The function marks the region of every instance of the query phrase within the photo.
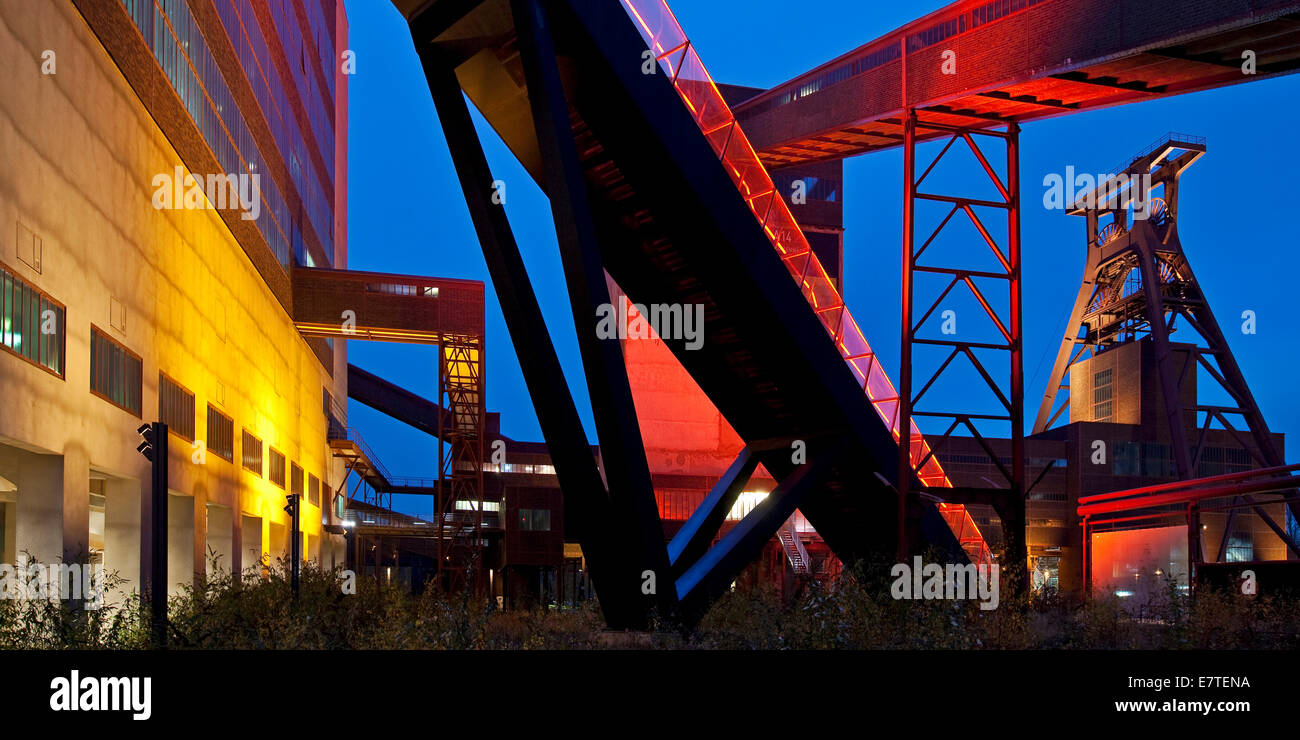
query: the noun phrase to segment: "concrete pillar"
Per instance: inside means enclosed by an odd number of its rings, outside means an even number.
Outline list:
[[[253,561],[246,554],[244,548],[244,518],[242,512],[242,493],[236,488],[231,499],[232,507],[230,511],[231,523],[231,541],[230,546],[231,550],[230,567],[233,578],[237,580],[242,578],[243,569]]]
[[[192,497],[172,492],[168,501],[167,563],[168,591],[169,597],[181,593],[181,588],[194,585],[195,564],[194,559],[194,501]]]
[[[210,577],[216,576],[218,572],[231,573],[234,554],[234,540],[235,532],[232,508],[210,503],[206,505],[206,549],[209,555],[205,559],[205,572]],[[218,570],[213,569],[212,558],[215,554]]]
[[[257,566],[261,561],[263,550],[263,534],[262,518],[242,514],[241,527],[241,552],[243,567]]]
[[[31,559],[46,564],[61,562],[63,555],[63,505],[64,501],[63,474],[63,457],[55,455],[43,455],[19,452],[16,481],[17,489],[15,548],[16,555],[20,557],[26,554]],[[88,473],[87,469],[86,511],[88,517]]]
[[[134,480],[109,478],[105,483],[104,565],[106,574],[124,579],[113,598],[120,603],[120,599],[114,597],[141,591],[143,575],[141,569],[141,519],[140,514],[141,484]]]
[[[66,563],[88,563],[90,552],[89,542],[90,466],[88,452],[78,442],[69,443],[61,459],[62,465],[61,476],[62,561]]]
[[[269,551],[272,569],[279,568],[286,564],[289,556],[289,544],[287,526],[276,522],[271,522],[269,529]]]
[[[16,489],[8,491],[0,491],[0,563],[14,564],[16,560],[16,533],[17,515],[16,504],[17,496]]]
[[[201,487],[195,490],[191,502],[193,519],[191,523],[193,538],[191,542],[193,570],[193,576],[195,583],[200,582],[207,574],[209,555],[207,550],[208,538],[208,512],[206,491]]]

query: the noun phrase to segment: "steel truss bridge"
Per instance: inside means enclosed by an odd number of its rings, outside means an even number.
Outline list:
[[[1145,0],[989,0],[955,3],[731,109],[723,100],[696,51],[663,0],[393,0],[407,19],[520,364],[566,499],[566,525],[581,542],[608,623],[613,628],[644,628],[653,613],[698,616],[798,508],[842,561],[884,562],[935,545],[957,558],[987,559],[988,550],[961,503],[990,503],[1004,518],[1011,566],[1024,562],[1023,350],[1021,341],[1018,136],[1024,121],[1288,73],[1300,65],[1300,2],[1207,0],[1167,9]],[[896,391],[775,187],[766,169],[854,155],[898,145],[905,149],[903,363]],[[667,346],[746,444],[731,467],[666,547],[620,346],[597,337],[592,315],[609,300],[606,273],[638,304],[703,304],[705,344],[696,352],[670,337]],[[549,196],[603,462],[594,460],[503,207],[492,199],[493,176],[468,113],[467,96]],[[928,378],[912,378],[912,347],[926,343],[918,329],[950,290],[969,290],[999,329],[1001,342],[943,344],[975,366],[1006,409],[985,419],[917,403],[950,363]],[[1004,487],[954,489],[916,423],[921,416],[951,421],[943,437],[986,421],[1008,424],[1013,452]],[[921,200],[951,205],[949,219],[969,219],[1001,268],[977,273],[967,265],[922,263],[928,239],[917,239],[914,206]],[[938,158],[966,146],[998,195],[986,201],[927,189],[916,146],[927,139],[948,140]],[[777,489],[715,543],[723,519],[759,463],[778,481]],[[933,271],[952,279],[938,299],[918,299],[912,276]],[[985,369],[980,353],[1005,353],[1010,371],[997,379]],[[992,161],[979,143],[992,137],[1005,142],[1006,159]],[[996,239],[977,213],[1006,219],[1006,239]],[[1255,52],[1256,75],[1242,75],[1240,49]],[[940,73],[946,51],[955,51],[961,74]],[[806,463],[791,459],[796,443],[806,446]],[[654,74],[642,73],[646,54],[658,64]]]

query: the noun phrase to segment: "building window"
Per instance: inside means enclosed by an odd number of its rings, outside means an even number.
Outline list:
[[[1289,534],[1293,542],[1300,542],[1300,520],[1297,520],[1292,514],[1290,507],[1286,507],[1285,511],[1286,519],[1286,530]]]
[[[437,298],[439,294],[439,288],[435,286],[394,283],[367,283],[365,287],[366,291],[401,296]]]
[[[0,346],[61,378],[64,377],[65,330],[65,307],[0,265]]]
[[[209,404],[207,408],[207,449],[213,453],[229,462],[233,462],[233,420]]]
[[[1119,442],[1114,445],[1113,458],[1113,475],[1139,475],[1141,471],[1140,454],[1140,444],[1131,442]]]
[[[286,487],[286,460],[284,454],[271,447],[269,455],[269,464],[268,477],[271,482],[283,489]]]
[[[309,473],[308,478],[307,493],[309,502],[314,506],[320,507],[321,495],[321,481],[314,475]]]
[[[965,31],[967,24],[967,16],[964,14],[956,18],[939,23],[925,30],[908,37],[908,49],[909,53],[931,46]]]
[[[549,509],[524,509],[520,508],[518,516],[519,526],[520,531],[550,531],[550,515],[551,513]]]
[[[92,325],[91,336],[90,385],[91,393],[137,416],[141,415],[142,383],[142,361],[140,357],[124,347]]]
[[[1249,470],[1253,467],[1251,452],[1241,447],[1229,448],[1207,446],[1202,451],[1197,467],[1198,476],[1205,477]]]
[[[261,440],[250,433],[245,429],[242,434],[241,452],[242,456],[242,466],[260,477],[263,473],[263,444]]]
[[[195,438],[195,395],[163,374],[159,374],[159,419],[168,426],[169,430],[188,441],[193,442]]]
[[[1254,558],[1252,533],[1248,531],[1237,531],[1230,534],[1225,554],[1225,562],[1251,562]]]
[[[1113,475],[1138,475],[1150,477],[1174,477],[1175,471],[1171,447],[1167,444],[1155,443],[1117,442],[1114,447]]]
[[[1113,413],[1113,369],[1105,369],[1094,374],[1093,393],[1094,398],[1093,421],[1106,421],[1111,420]]]
[[[972,11],[972,29],[984,24],[995,21],[1009,14],[1037,4],[1044,0],[994,0]]]
[[[304,495],[304,471],[300,466],[295,463],[291,465],[290,488],[290,492],[301,497]]]
[[[1142,443],[1143,455],[1143,474],[1147,476],[1160,477],[1172,477],[1176,474],[1174,464],[1172,446],[1158,443]]]

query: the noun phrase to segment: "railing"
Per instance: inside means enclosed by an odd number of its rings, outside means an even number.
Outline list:
[[[332,436],[331,439],[343,439],[355,445],[367,461],[370,466],[386,483],[390,483],[394,480],[377,456],[355,429],[348,427],[343,430],[342,436]]]
[[[1137,161],[1154,153],[1168,144],[1183,144],[1204,147],[1206,143],[1206,137],[1179,133],[1170,131],[1155,140],[1149,145],[1106,173],[1112,175],[1125,172]]]
[[[855,78],[903,57],[914,53],[943,42],[952,43],[955,38],[1039,5],[1049,0],[992,0],[981,5],[969,2],[941,16],[948,8],[915,20],[863,46],[828,62],[804,75],[755,96],[764,100],[751,106],[742,106],[744,115],[751,116],[827,91],[839,83]],[[999,38],[1005,42],[1007,33],[999,30]]]
[[[898,394],[791,213],[693,47],[664,0],[621,0],[646,42],[754,214],[787,268],[864,390],[877,413],[901,443]],[[909,452],[913,467],[925,460],[917,474],[923,485],[951,487],[951,483],[913,420],[909,426]]]
[[[347,439],[347,413],[346,408],[338,403],[330,393],[324,391],[322,400],[323,412],[327,418],[327,439]]]
[[[801,539],[795,530],[792,518],[782,525],[778,533],[781,543],[794,572],[798,575],[806,575],[810,573],[810,559]]]
[[[407,515],[383,511],[360,511],[352,509],[345,509],[343,520],[355,526],[373,526],[418,529],[432,531],[436,531],[436,523]]]
[[[438,478],[395,476],[393,477],[388,477],[388,481],[391,486],[395,488],[427,488],[432,489],[438,486]]]
[[[429,515],[415,516],[392,511],[375,504],[376,509],[345,509],[342,520],[354,526],[373,526],[398,528],[434,532],[438,530],[437,517],[424,518]],[[444,532],[464,532],[476,529],[478,518],[477,512],[467,511],[456,511],[443,514]],[[484,511],[482,522],[485,530],[502,528],[502,519],[498,512]]]
[[[942,503],[937,505],[941,515],[958,540],[962,547],[976,565],[993,565],[994,559],[991,550],[980,532],[977,524],[970,515],[964,505]]]
[[[767,234],[768,238],[867,394],[878,414],[899,440],[898,395],[871,348],[797,224],[783,198],[778,195],[772,181],[664,0],[621,0],[683,100]],[[938,461],[932,455],[918,474],[926,485],[951,486]],[[914,421],[910,427],[912,461],[914,465],[928,455],[929,448]]]

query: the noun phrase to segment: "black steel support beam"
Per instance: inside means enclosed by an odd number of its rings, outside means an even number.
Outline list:
[[[1160,290],[1160,281],[1153,252],[1144,241],[1139,240],[1136,245],[1152,338],[1155,350],[1155,356],[1170,437],[1175,467],[1180,478],[1186,480],[1196,476],[1191,464],[1191,453],[1182,416],[1182,407],[1179,389],[1175,378],[1172,353],[1165,316],[1164,305]]]
[[[1263,415],[1212,311],[1206,301],[1202,310],[1192,310],[1196,320],[1195,328],[1207,342],[1220,371],[1216,378],[1220,384],[1233,398],[1241,409],[1259,453],[1263,458],[1266,466],[1279,466],[1285,464],[1274,443]],[[1300,498],[1292,491],[1286,494],[1287,506],[1293,518],[1300,522]],[[1183,267],[1191,281],[1200,287],[1189,264],[1185,262]]]
[[[758,456],[750,446],[746,446],[740,453],[667,546],[673,579],[678,578],[707,551],[728,513],[759,463]]]
[[[572,131],[571,117],[547,14],[538,0],[511,0],[530,104],[545,172],[545,189],[550,199],[583,364],[601,449],[615,528],[624,547],[622,555],[638,577],[619,585],[643,600],[647,614],[654,605],[667,612],[676,602],[668,588],[646,595],[641,588],[642,575],[649,571],[665,581],[670,570],[663,532],[621,347],[617,338],[602,339],[597,333],[597,315],[602,306],[612,306],[583,173]]]
[[[840,458],[843,447],[840,442],[832,442],[823,450],[809,451],[810,457],[807,463],[797,466],[794,472],[781,481],[774,490],[739,522],[715,545],[706,552],[677,579],[675,584],[683,615],[690,618],[699,616],[704,606],[710,603],[725,591],[744,567],[753,561],[763,547],[794,512],[807,492],[823,483]]]
[[[424,49],[423,45],[430,43],[482,4],[483,0],[440,0],[430,4],[410,19],[409,24],[417,50]]]
[[[566,528],[577,537],[587,558],[593,584],[598,591],[606,622],[613,628],[626,628],[640,623],[638,606],[627,600],[617,582],[628,577],[610,557],[609,498],[598,470],[503,206],[492,201],[494,181],[454,70],[435,50],[416,38],[424,70],[449,149],[523,375],[564,494]]]
[[[349,363],[348,368],[348,396],[353,399],[436,438],[439,437],[439,417],[447,430],[454,427],[450,412],[433,402]]]

